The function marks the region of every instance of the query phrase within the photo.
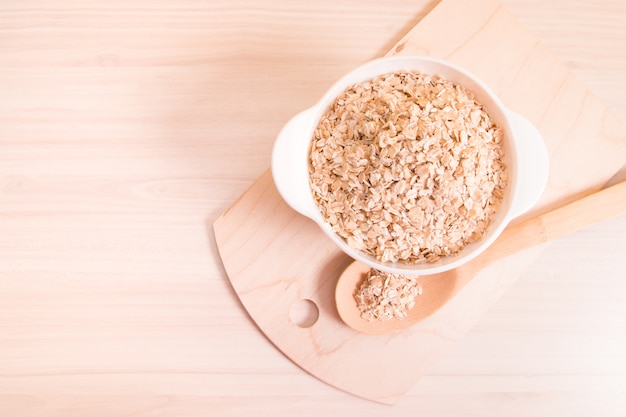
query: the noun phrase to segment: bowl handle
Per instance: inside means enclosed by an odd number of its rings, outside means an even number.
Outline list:
[[[289,206],[304,216],[314,219],[316,215],[316,206],[310,189],[308,169],[308,154],[310,138],[302,138],[309,132],[314,114],[316,108],[310,108],[299,113],[287,122],[279,133],[273,148],[271,166],[273,179],[279,193]]]
[[[508,110],[507,115],[511,125],[519,163],[516,175],[518,179],[518,183],[513,200],[513,205],[510,212],[513,219],[526,212],[537,203],[545,188],[549,174],[549,157],[545,144],[541,135],[537,128],[526,118],[515,112]]]

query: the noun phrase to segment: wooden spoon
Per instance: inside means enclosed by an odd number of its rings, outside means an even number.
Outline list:
[[[363,334],[386,334],[402,330],[412,326],[436,312],[482,269],[491,263],[510,255],[622,214],[626,212],[626,180],[594,193],[557,209],[508,227],[485,252],[470,262],[456,269],[438,274],[421,276],[418,280],[423,290],[422,295],[417,296],[415,306],[407,312],[408,316],[402,320],[394,319],[383,321],[369,321],[361,317],[354,298],[354,293],[363,276],[370,270],[369,266],[355,261],[346,268],[339,278],[335,293],[335,300],[338,312],[341,318],[349,327]]]

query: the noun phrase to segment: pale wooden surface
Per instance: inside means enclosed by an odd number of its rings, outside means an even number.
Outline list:
[[[311,415],[504,415],[625,415],[626,374],[626,219],[622,217],[558,241],[451,352],[400,401],[391,408],[352,397],[313,379],[281,355],[250,322],[229,285],[218,259],[210,225],[268,166],[273,137],[294,110],[309,106],[334,79],[354,66],[387,50],[437,2],[254,2],[128,1],[100,2],[4,1],[0,9],[0,416],[80,416]],[[626,4],[620,0],[592,2],[503,1],[509,10],[558,55],[620,117],[626,122]]]

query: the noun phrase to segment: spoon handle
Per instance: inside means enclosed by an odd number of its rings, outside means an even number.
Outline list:
[[[439,300],[435,307],[428,306],[422,309],[415,308],[409,314],[409,319],[403,324],[402,328],[408,327],[431,315],[453,297],[484,268],[492,263],[521,251],[547,242],[626,213],[626,180],[619,183],[588,195],[568,204],[516,224],[510,225],[486,251],[474,260],[458,268],[443,275],[425,276],[426,279],[434,279],[435,285],[442,285],[453,277],[454,287],[445,294],[445,300]],[[377,329],[379,334],[390,332]]]
[[[620,215],[626,213],[626,180],[558,208],[506,228],[489,250],[491,254],[490,259],[499,259],[523,250],[549,241]]]

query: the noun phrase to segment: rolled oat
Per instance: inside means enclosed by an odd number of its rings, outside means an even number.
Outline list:
[[[383,261],[413,264],[436,261],[442,257],[455,254],[468,244],[481,239],[500,204],[507,181],[506,167],[503,161],[502,130],[491,119],[482,105],[476,101],[470,91],[439,76],[405,71],[383,75],[348,88],[335,100],[321,119],[314,133],[309,154],[310,183],[315,200],[324,218],[349,246],[366,252]]]
[[[369,321],[384,321],[393,319],[397,319],[401,320],[407,317],[408,311],[415,305],[415,297],[422,294],[422,289],[415,277],[383,272],[371,268],[358,286],[354,296],[362,318]]]

